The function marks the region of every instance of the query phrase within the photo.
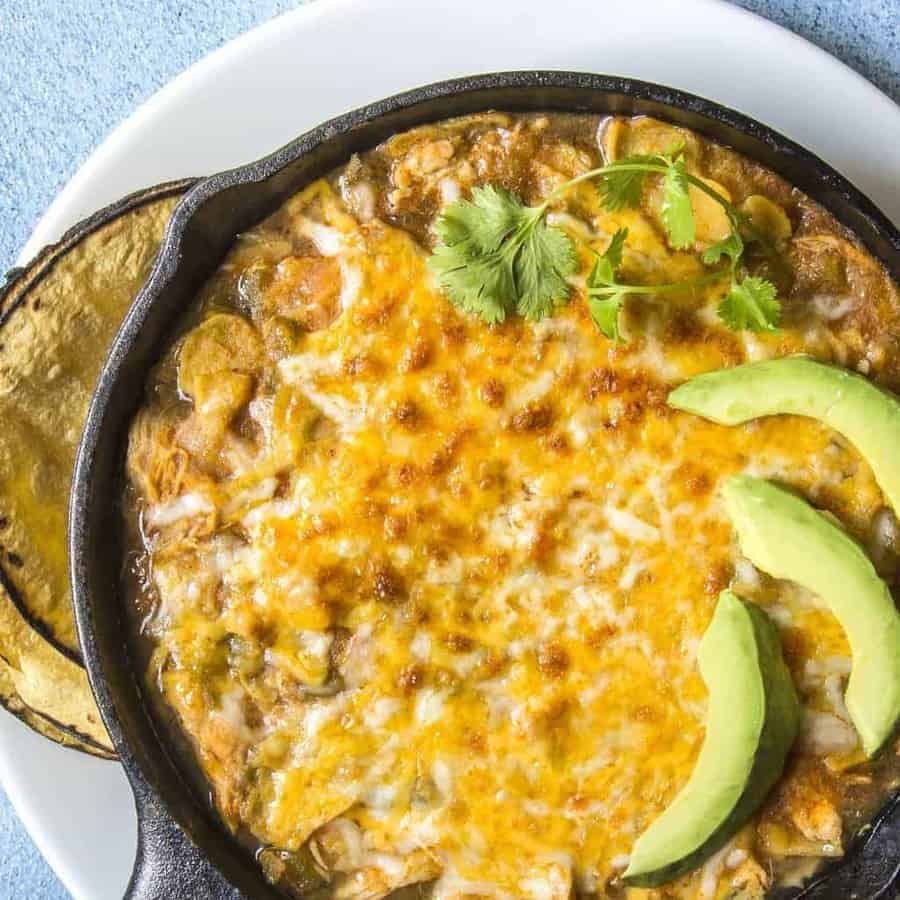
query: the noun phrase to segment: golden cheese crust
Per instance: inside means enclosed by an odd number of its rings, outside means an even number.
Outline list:
[[[895,389],[900,381],[897,289],[873,260],[825,212],[770,173],[695,135],[652,120],[489,114],[404,133],[299,194],[240,241],[204,292],[190,326],[161,365],[131,435],[127,468],[147,579],[133,596],[152,651],[148,677],[187,735],[225,821],[282,854],[273,876],[290,890],[322,878],[338,897],[381,897],[404,885],[434,881],[433,897],[758,897],[788,872],[785,859],[840,855],[844,817],[878,803],[890,773],[866,767],[841,701],[850,652],[834,617],[799,589],[770,580],[741,558],[717,491],[729,474],[748,470],[796,486],[877,550],[880,566],[896,566],[895,524],[867,466],[844,440],[811,420],[781,416],[728,430],[666,407],[670,388],[700,371],[802,351],[858,369]],[[503,184],[535,203],[559,182],[621,154],[664,149],[683,140],[690,168],[739,202],[766,208],[788,263],[778,278],[786,322],[780,335],[735,334],[715,318],[722,285],[628,302],[625,347],[609,343],[591,323],[582,294],[591,255],[585,250],[572,301],[551,319],[488,326],[458,311],[436,288],[426,266],[432,221],[442,206],[481,183]],[[618,879],[634,841],[687,780],[702,741],[706,698],[695,655],[719,591],[731,582],[777,621],[806,714],[803,738],[776,794],[749,826],[699,871],[657,891],[626,890]],[[696,253],[670,250],[659,222],[659,195],[651,188],[640,209],[605,212],[593,187],[585,183],[553,207],[551,221],[601,252],[617,227],[629,227],[625,273],[648,282],[670,282],[702,271]],[[698,249],[724,236],[718,208],[698,202]]]

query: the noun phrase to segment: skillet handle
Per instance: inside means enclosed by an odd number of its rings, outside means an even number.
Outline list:
[[[244,900],[244,896],[226,880],[150,792],[136,793],[138,817],[138,846],[133,872],[123,900]]]

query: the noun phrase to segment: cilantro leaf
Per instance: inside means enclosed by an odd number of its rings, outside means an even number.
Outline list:
[[[598,256],[592,269],[587,279],[587,289],[606,287],[615,284],[617,271],[621,264],[624,244],[628,234],[628,228],[617,229],[613,236],[605,252]]]
[[[659,158],[655,156],[635,154],[610,163],[598,177],[598,185],[602,201],[606,209],[613,212],[628,207],[636,207],[640,205],[644,180],[648,174],[648,170],[634,167],[659,164]]]
[[[696,234],[695,220],[690,197],[688,175],[684,160],[679,158],[670,165],[663,180],[663,201],[661,209],[661,217],[673,247],[677,249],[686,249],[694,243]]]
[[[776,286],[762,278],[751,276],[740,282],[734,281],[728,294],[721,303],[718,309],[720,318],[733,330],[741,330],[777,332],[781,317],[781,305],[777,298]]]
[[[661,212],[663,224],[675,249],[685,249],[694,243],[696,231],[695,222],[689,191],[689,178],[683,154],[683,143],[671,147],[664,154],[650,155],[635,154],[609,164],[598,173],[598,182],[602,200],[608,211],[616,211],[626,207],[637,207],[640,203],[644,180],[651,172],[665,171],[663,183],[663,202]]]
[[[537,320],[551,314],[554,308],[568,301],[570,289],[566,276],[574,274],[578,268],[578,257],[573,243],[566,233],[540,220],[531,227],[515,259],[514,269],[517,298],[516,310],[528,319]]]
[[[515,196],[501,188],[489,186],[473,188],[471,201],[460,200],[449,205],[436,223],[435,230],[441,242],[448,246],[464,245],[465,251],[486,254],[496,251],[505,239],[516,229],[520,222],[522,205]]]
[[[441,287],[453,302],[469,313],[477,314],[490,324],[501,322],[514,311],[535,320],[544,317],[569,298],[570,290],[566,277],[576,271],[578,262],[574,244],[566,233],[545,223],[542,207],[528,207],[514,194],[501,188],[488,186],[473,189],[471,200],[460,200],[449,205],[434,226],[440,241],[428,262]]]
[[[457,245],[439,245],[429,260],[429,265],[436,276],[439,284],[453,302],[466,312],[478,315],[490,325],[504,321],[508,313],[512,311],[515,291],[514,274],[508,259],[498,251],[487,255],[468,254]]]
[[[608,338],[616,343],[624,343],[621,333],[619,324],[620,314],[624,304],[625,297],[624,293],[620,292],[604,296],[589,296],[588,303],[592,319],[602,333]]]
[[[629,233],[627,228],[620,228],[614,233],[608,246],[601,258],[608,262],[613,275],[617,272],[622,262],[624,245]]]
[[[732,231],[727,237],[707,248],[702,255],[702,262],[707,265],[714,265],[720,261],[723,256],[727,256],[734,267],[743,255],[744,243],[737,231]]]
[[[598,256],[587,279],[588,305],[593,321],[605,336],[616,343],[624,343],[619,326],[620,313],[624,305],[627,288],[617,284],[617,274],[622,261],[624,244],[628,234],[627,228],[621,228],[614,233],[605,252]]]

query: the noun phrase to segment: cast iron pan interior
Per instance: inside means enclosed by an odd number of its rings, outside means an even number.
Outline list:
[[[608,76],[560,72],[516,72],[469,77],[420,88],[348,113],[321,125],[265,159],[208,178],[192,189],[175,211],[154,270],[119,332],[104,369],[90,409],[76,467],[70,511],[70,561],[79,638],[99,707],[134,789],[140,822],[138,860],[128,895],[141,898],[276,898],[249,855],[228,835],[206,804],[189,789],[165,736],[154,723],[131,660],[122,613],[119,492],[127,427],[140,402],[148,368],[160,355],[174,322],[221,260],[237,234],[259,221],[304,185],[394,133],[428,121],[495,108],[510,111],[558,111],[650,115],[692,128],[761,162],[817,200],[854,231],[900,282],[900,233],[872,203],[817,157],[759,123],[702,98],[652,84]],[[843,862],[802,894],[814,900],[896,897],[900,862],[900,813],[892,803],[868,837]],[[778,896],[799,896],[796,890]]]

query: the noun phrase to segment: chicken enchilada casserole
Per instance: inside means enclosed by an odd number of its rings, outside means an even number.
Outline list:
[[[225,824],[255,851],[266,875],[290,896],[482,898],[760,898],[835,859],[900,783],[894,731],[900,714],[900,623],[891,593],[900,567],[900,402],[900,296],[888,273],[826,212],[771,171],[692,132],[649,118],[489,112],[402,132],[307,187],[239,240],[199,297],[151,378],[130,432],[127,459],[128,595],[152,693],[196,765]]]

